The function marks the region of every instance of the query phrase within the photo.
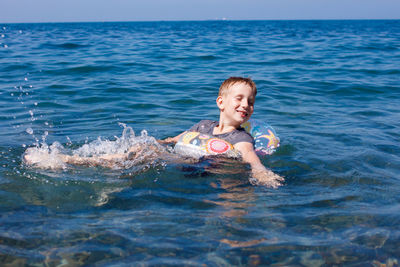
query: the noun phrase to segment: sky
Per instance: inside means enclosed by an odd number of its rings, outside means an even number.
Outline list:
[[[217,19],[240,20],[276,20],[317,19],[400,19],[400,0],[0,0],[0,23],[36,22],[87,22],[110,21],[149,21],[172,20],[212,20]]]

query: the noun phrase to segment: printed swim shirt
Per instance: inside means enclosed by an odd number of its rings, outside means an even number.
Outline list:
[[[222,134],[214,135],[213,132],[214,127],[218,126],[218,121],[207,120],[203,120],[201,121],[190,128],[189,131],[199,132],[203,134],[207,134],[207,135],[216,137],[217,138],[222,139],[234,145],[237,143],[242,142],[248,142],[253,144],[254,146],[254,141],[253,137],[242,128],[241,127],[231,132]]]

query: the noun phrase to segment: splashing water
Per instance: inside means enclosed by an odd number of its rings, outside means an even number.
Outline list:
[[[45,169],[67,169],[70,163],[75,164],[96,166],[98,165],[115,169],[128,169],[133,167],[137,167],[142,170],[150,167],[156,164],[160,164],[160,154],[169,154],[167,150],[157,142],[155,138],[148,135],[147,131],[143,130],[139,136],[135,136],[135,133],[131,127],[127,127],[123,122],[118,124],[124,128],[121,137],[114,136],[115,140],[103,139],[100,137],[93,141],[84,145],[77,149],[68,149],[58,142],[55,142],[49,146],[46,142],[46,134],[42,139],[42,144],[37,142],[35,146],[27,149],[23,156],[24,163],[29,166]]]
[[[23,159],[26,164],[39,168],[46,169],[65,169],[66,165],[61,156],[61,152],[64,148],[59,142],[55,142],[50,146],[45,143],[41,143],[40,145],[33,147],[28,148],[23,155]]]

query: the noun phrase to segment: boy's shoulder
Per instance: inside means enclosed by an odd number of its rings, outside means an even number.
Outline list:
[[[218,122],[210,120],[201,120],[201,121],[194,125],[190,128],[190,131],[195,131],[200,132],[206,134],[212,135],[213,128],[218,124]]]

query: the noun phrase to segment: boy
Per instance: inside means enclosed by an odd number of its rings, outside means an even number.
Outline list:
[[[201,121],[190,129],[190,131],[195,131],[222,139],[232,144],[241,154],[243,161],[251,165],[252,174],[255,179],[255,183],[275,188],[281,185],[284,179],[270,170],[266,169],[256,154],[253,147],[254,139],[240,126],[250,118],[254,110],[254,104],[257,91],[255,83],[249,78],[235,77],[231,77],[223,82],[220,87],[218,96],[216,102],[220,112],[219,122],[206,120]],[[59,156],[62,162],[73,164],[99,165],[109,167],[114,167],[123,160],[130,159],[145,159],[150,160],[159,157],[164,151],[159,147],[155,146],[149,151],[152,153],[146,153],[139,144],[130,148],[127,153],[89,157],[70,156],[60,154]],[[160,144],[177,143],[179,139],[185,132],[175,137],[170,137],[163,140],[158,140]],[[27,164],[35,164],[35,158],[29,153],[25,153],[24,159]]]
[[[253,138],[240,126],[250,118],[254,110],[254,104],[257,91],[255,83],[249,78],[235,77],[231,77],[223,82],[220,87],[218,96],[216,102],[220,112],[219,122],[206,120],[201,121],[190,129],[190,131],[196,131],[205,134],[211,135],[229,142],[241,153],[243,161],[251,165],[252,174],[255,179],[257,184],[268,186],[275,188],[281,185],[283,178],[264,167],[254,150]],[[159,143],[177,143],[179,139],[185,132],[175,137],[159,140]]]

